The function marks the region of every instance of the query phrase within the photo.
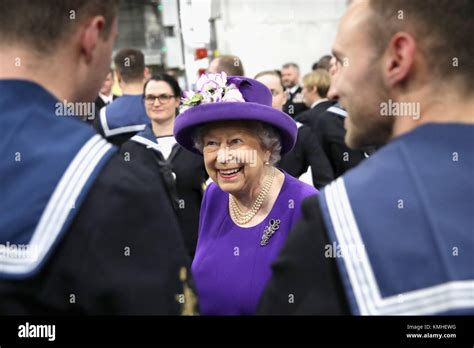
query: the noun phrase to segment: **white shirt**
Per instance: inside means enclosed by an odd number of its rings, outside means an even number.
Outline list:
[[[294,94],[300,86],[298,85],[296,85],[291,88],[286,91],[290,94]]]
[[[176,140],[173,135],[168,136],[158,137],[157,138],[157,142],[159,151],[161,152],[164,158],[164,159],[168,159],[170,155],[174,145],[177,143]]]
[[[109,96],[107,96],[103,94],[99,93],[99,97],[103,100],[103,102],[107,105],[111,103],[112,103],[113,99],[113,94],[112,94]]]

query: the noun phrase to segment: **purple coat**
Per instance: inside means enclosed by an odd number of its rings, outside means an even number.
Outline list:
[[[271,265],[279,253],[289,233],[301,216],[301,204],[305,197],[319,193],[316,189],[284,173],[285,179],[277,199],[269,215],[258,225],[248,228],[240,227],[233,222],[228,211],[228,203],[229,195],[213,183],[207,187],[201,207],[198,243],[192,269],[198,294],[201,314],[206,315],[251,315],[255,313],[259,299],[271,275]],[[269,239],[265,246],[261,246],[262,236],[271,219],[280,219],[279,228]]]

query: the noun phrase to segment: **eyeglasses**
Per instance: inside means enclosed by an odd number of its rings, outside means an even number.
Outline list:
[[[162,94],[157,96],[153,95],[146,95],[145,98],[146,103],[151,105],[154,104],[156,99],[158,99],[161,104],[165,104],[169,102],[172,98],[175,98],[175,96],[173,95]]]

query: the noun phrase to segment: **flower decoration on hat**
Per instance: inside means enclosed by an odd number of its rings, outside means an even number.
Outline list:
[[[196,83],[196,91],[188,91],[184,92],[184,96],[182,99],[182,104],[180,108],[180,112],[183,112],[190,108],[203,104],[226,102],[246,102],[242,94],[234,83],[229,83],[226,72],[224,72],[217,74],[203,74]]]

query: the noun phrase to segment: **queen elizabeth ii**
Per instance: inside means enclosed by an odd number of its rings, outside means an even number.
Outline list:
[[[276,258],[292,228],[300,217],[300,207],[304,198],[319,193],[316,189],[292,177],[274,166],[282,154],[290,152],[296,140],[297,128],[295,122],[287,115],[272,108],[272,94],[262,83],[249,78],[228,76],[223,74],[203,75],[197,82],[197,91],[186,93],[183,102],[183,110],[176,120],[174,130],[176,139],[182,146],[203,156],[206,170],[213,182],[207,187],[201,207],[198,242],[192,269],[198,294],[201,313],[205,315],[254,315],[260,297],[271,274],[271,264]]]

